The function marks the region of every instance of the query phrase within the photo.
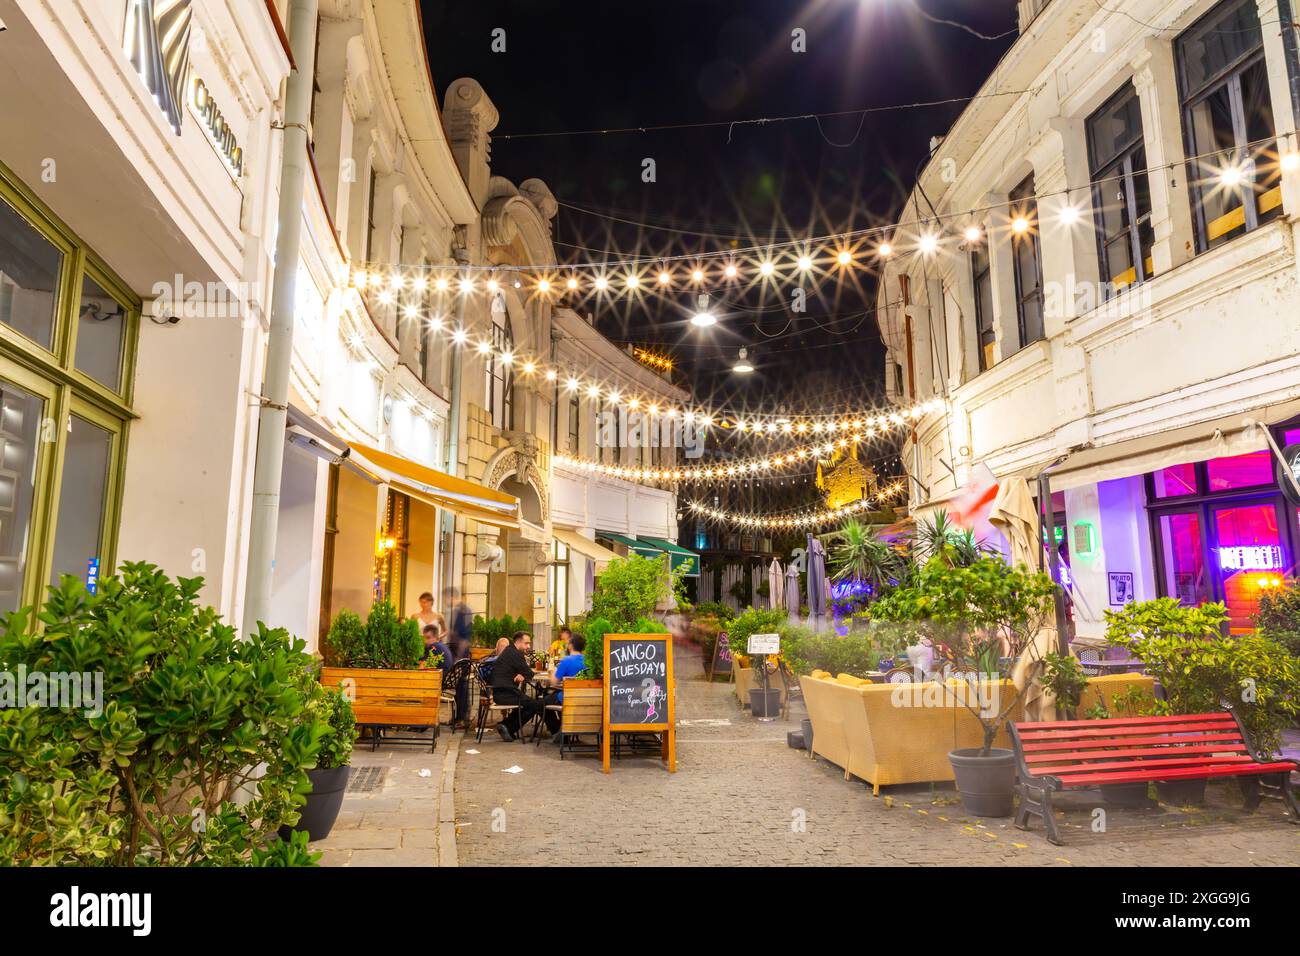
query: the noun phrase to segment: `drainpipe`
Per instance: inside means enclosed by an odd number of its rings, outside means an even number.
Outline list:
[[[266,621],[270,607],[285,440],[294,315],[294,295],[301,234],[303,198],[307,157],[307,131],[314,74],[318,0],[292,0],[290,19],[290,45],[296,68],[287,79],[275,259],[266,361],[259,413],[243,626],[245,636],[254,632],[259,621]]]
[[[446,468],[448,475],[459,476],[459,449],[460,423],[463,400],[462,373],[464,349],[453,344],[450,364],[449,411]],[[443,587],[459,587],[455,578],[455,514],[445,509],[443,513],[443,532],[445,541]],[[456,300],[454,329],[463,329],[465,322],[467,296],[457,295]],[[467,265],[469,261],[468,250],[461,245],[452,248],[452,254],[458,267]]]

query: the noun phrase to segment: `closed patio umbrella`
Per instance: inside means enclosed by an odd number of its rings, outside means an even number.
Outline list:
[[[774,558],[768,570],[769,596],[771,610],[783,609],[785,603],[784,598],[784,589],[785,585],[784,572],[778,559]]]
[[[1045,655],[1056,650],[1057,634],[1055,627],[1045,626],[1038,632],[1017,661],[1011,675],[1012,681],[1018,690],[1024,691],[1023,703],[1027,721],[1053,721],[1057,719],[1055,695],[1037,679],[1043,675],[1045,668],[1043,663]]]
[[[791,563],[785,570],[785,593],[784,598],[785,608],[791,621],[798,621],[800,617],[800,608],[801,604],[799,586],[799,572],[795,564]]]
[[[1011,563],[1016,566],[1022,564],[1031,571],[1037,569],[1040,544],[1037,539],[1038,515],[1026,479],[1017,477],[1001,481],[988,518],[989,523],[1006,536],[1011,547]]]
[[[810,615],[814,621],[814,626],[819,630],[827,611],[826,578],[826,551],[820,539],[808,534],[808,559],[807,586]]]

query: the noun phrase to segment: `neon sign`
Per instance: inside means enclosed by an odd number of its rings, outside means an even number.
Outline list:
[[[1280,570],[1283,566],[1282,549],[1278,546],[1228,546],[1217,548],[1220,566],[1223,570]]]

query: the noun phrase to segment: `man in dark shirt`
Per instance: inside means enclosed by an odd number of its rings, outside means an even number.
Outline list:
[[[526,685],[534,676],[524,656],[531,651],[531,635],[522,630],[514,635],[513,643],[502,651],[493,666],[491,674],[491,681],[494,703],[518,707],[497,725],[497,731],[505,741],[515,740],[522,725],[544,712],[545,701],[527,693]]]

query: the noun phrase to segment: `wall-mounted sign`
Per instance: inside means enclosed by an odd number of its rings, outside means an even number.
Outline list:
[[[127,0],[123,40],[123,50],[175,133],[180,134],[183,113],[181,105],[189,59],[189,41],[192,17],[191,0]]]
[[[1109,604],[1117,606],[1123,606],[1134,599],[1134,574],[1130,572],[1108,572],[1109,588]]]
[[[1086,522],[1077,522],[1073,527],[1073,543],[1072,552],[1077,555],[1089,555],[1093,553],[1096,547],[1094,530],[1092,525]]]
[[[99,560],[96,556],[88,559],[86,576],[85,580],[87,592],[92,595],[96,594],[99,575]]]
[[[237,180],[242,174],[243,154],[234,134],[217,105],[210,91],[201,78],[195,77],[191,84],[190,104],[213,146],[224,161],[228,169]]]
[[[1217,548],[1220,566],[1223,570],[1280,570],[1283,566],[1282,549],[1278,546],[1224,546]]]

